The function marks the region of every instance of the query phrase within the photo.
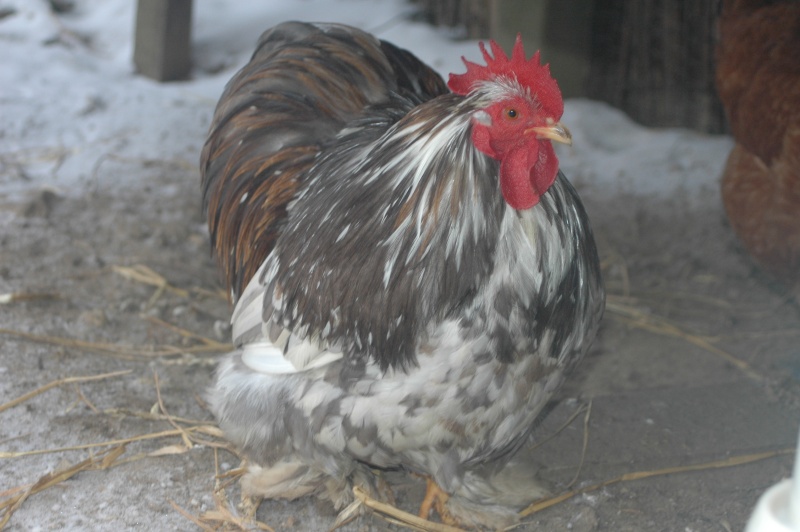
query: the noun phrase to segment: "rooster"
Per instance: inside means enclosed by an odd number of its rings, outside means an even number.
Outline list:
[[[450,76],[448,84],[409,52],[345,25],[289,22],[265,31],[250,62],[229,82],[219,102],[201,157],[201,173],[212,243],[233,298],[232,333],[236,350],[220,361],[209,402],[226,436],[250,459],[242,490],[257,497],[292,499],[312,493],[327,498],[339,509],[351,502],[355,485],[377,498],[389,499],[390,492],[375,470],[402,469],[428,477],[429,493],[421,511],[426,518],[432,505],[445,520],[473,527],[496,527],[515,522],[518,509],[543,492],[526,485],[503,482],[504,468],[526,441],[541,410],[590,346],[605,304],[596,246],[578,194],[560,171],[552,141],[571,143],[570,133],[559,121],[564,109],[559,87],[537,55],[527,59],[519,36],[510,59],[496,43],[481,47],[486,66],[464,60],[467,72]]]

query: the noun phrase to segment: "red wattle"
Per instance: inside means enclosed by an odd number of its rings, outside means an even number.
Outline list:
[[[500,181],[502,194],[507,203],[513,208],[519,210],[525,210],[535,206],[543,195],[553,183],[558,172],[558,162],[551,142],[539,142],[534,146],[523,146],[513,149],[503,158],[500,168]]]
[[[538,203],[540,195],[533,185],[532,168],[537,156],[536,150],[525,146],[513,149],[503,157],[500,167],[500,181],[501,191],[506,202],[513,208],[519,210],[529,209]]]
[[[531,185],[539,196],[543,195],[550,187],[554,182],[558,172],[559,164],[552,143],[548,141],[539,142],[538,160],[530,171],[530,177]]]
[[[538,141],[525,145],[521,145],[513,148],[503,155],[492,146],[492,139],[487,127],[475,125],[472,132],[472,141],[476,148],[483,153],[501,161],[500,170],[500,181],[501,191],[506,202],[513,208],[519,210],[525,210],[531,208],[539,202],[541,196],[547,191],[554,181],[558,171],[558,163],[553,146],[550,141]]]

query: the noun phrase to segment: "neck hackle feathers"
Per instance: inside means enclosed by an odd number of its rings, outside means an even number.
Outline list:
[[[448,83],[449,87],[454,93],[465,96],[479,83],[483,81],[491,81],[501,77],[515,80],[533,96],[538,100],[542,107],[554,120],[559,120],[563,112],[563,100],[557,83],[550,73],[549,65],[540,63],[540,55],[539,50],[527,61],[521,37],[518,33],[510,60],[499,44],[491,39],[489,43],[492,53],[491,55],[483,42],[479,43],[482,54],[486,62],[486,66],[471,62],[462,57],[463,62],[467,68],[467,72],[463,74],[450,74]]]

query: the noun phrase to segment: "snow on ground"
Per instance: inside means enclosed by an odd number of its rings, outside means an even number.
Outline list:
[[[733,144],[731,137],[707,135],[683,129],[648,129],[635,124],[624,113],[601,103],[584,100],[567,100],[562,120],[573,133],[573,147],[558,146],[562,170],[579,186],[590,186],[608,194],[623,192],[634,195],[655,197],[678,194],[687,201],[687,207],[692,208],[711,197],[719,197],[719,177]]]
[[[47,0],[1,0],[0,7],[8,14],[0,20],[0,36],[5,58],[0,67],[0,165],[0,193],[8,194],[33,187],[51,186],[63,194],[80,194],[84,187],[136,186],[117,180],[114,166],[140,160],[165,160],[194,167],[216,101],[227,80],[246,62],[259,35],[265,28],[288,19],[343,22],[365,29],[412,51],[443,74],[463,71],[461,55],[476,61],[481,57],[475,42],[451,40],[450,33],[409,19],[415,7],[401,0],[318,0],[248,3],[231,0],[207,0],[195,2],[193,28],[194,73],[191,81],[160,84],[135,74],[132,59],[135,4],[132,0],[78,0],[71,11],[55,16]],[[651,130],[640,127],[612,108],[587,101],[567,101],[564,120],[574,133],[575,147],[561,151],[563,169],[579,184],[596,184],[602,190],[622,188],[631,193],[651,194],[713,189],[731,143],[727,137],[709,137],[682,130]]]
[[[0,184],[2,192],[47,185],[66,193],[79,193],[83,186],[132,185],[115,181],[115,173],[102,170],[109,157],[117,162],[135,159],[172,160],[194,166],[216,102],[227,81],[247,60],[261,31],[279,22],[294,19],[343,22],[378,32],[380,36],[417,52],[425,61],[444,71],[459,69],[461,54],[476,55],[477,47],[471,42],[451,42],[445,33],[406,19],[414,8],[401,1],[320,1],[248,3],[218,0],[196,1],[193,26],[194,80],[161,84],[135,74],[132,58],[135,2],[128,0],[85,0],[76,2],[75,10],[55,17],[46,0],[4,0],[0,6],[13,13],[0,20],[0,38],[6,58],[0,66],[0,114],[3,118],[0,147],[4,169]]]

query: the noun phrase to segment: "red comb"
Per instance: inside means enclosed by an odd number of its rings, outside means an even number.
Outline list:
[[[467,95],[477,82],[488,81],[501,77],[516,79],[518,83],[529,90],[531,95],[535,96],[544,109],[553,119],[558,120],[563,113],[563,102],[560,90],[556,82],[550,74],[549,65],[541,65],[539,50],[530,59],[526,60],[522,39],[518,33],[510,60],[503,50],[494,40],[490,40],[490,45],[493,56],[489,54],[484,43],[480,42],[480,48],[487,65],[485,66],[462,59],[467,68],[467,72],[463,74],[450,74],[448,84],[449,88],[456,94]]]

